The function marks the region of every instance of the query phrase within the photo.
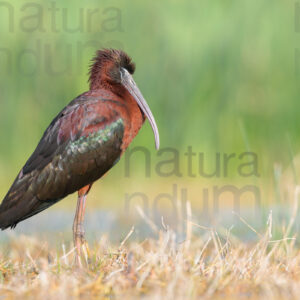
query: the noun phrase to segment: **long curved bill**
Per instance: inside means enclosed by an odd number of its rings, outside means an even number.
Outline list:
[[[155,120],[149,107],[147,103],[136,84],[131,74],[124,68],[122,68],[121,75],[121,82],[122,84],[134,98],[143,112],[146,116],[150,123],[153,131],[154,132],[155,142],[156,149],[158,150],[160,145],[159,134],[157,126]]]

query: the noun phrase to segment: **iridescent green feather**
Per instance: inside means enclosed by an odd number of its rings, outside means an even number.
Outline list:
[[[121,128],[123,128],[124,124],[123,120],[120,118],[115,121],[107,125],[103,128],[99,130],[89,134],[88,136],[83,136],[81,137],[77,140],[69,142],[69,143],[66,148],[68,154],[74,153],[78,152],[82,154],[89,152],[98,148],[105,143],[112,137],[115,132]]]

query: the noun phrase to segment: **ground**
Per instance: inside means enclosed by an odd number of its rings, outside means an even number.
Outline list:
[[[282,238],[278,240],[272,239],[272,221],[271,217],[264,233],[257,233],[256,242],[243,242],[229,231],[200,227],[204,234],[194,235],[193,228],[200,226],[190,221],[186,227],[186,240],[179,241],[175,233],[167,227],[155,233],[157,237],[134,242],[134,227],[121,243],[113,245],[109,242],[109,237],[105,235],[95,244],[84,247],[83,267],[80,271],[74,267],[74,250],[71,243],[59,245],[57,248],[49,246],[48,242],[37,238],[25,236],[17,236],[1,247],[0,282],[0,295],[7,299],[95,299],[127,299],[136,298],[151,299],[196,299],[200,297],[207,299],[288,299],[297,298],[300,293],[300,252],[294,237],[290,237],[292,222],[283,231]],[[252,230],[251,226],[245,223]]]

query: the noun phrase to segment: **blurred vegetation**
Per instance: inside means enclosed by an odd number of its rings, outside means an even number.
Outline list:
[[[88,89],[87,76],[88,67],[96,49],[107,47],[123,48],[133,58],[137,66],[135,77],[156,118],[160,131],[162,147],[176,147],[184,153],[188,145],[193,146],[194,151],[206,153],[207,159],[213,161],[215,152],[240,153],[250,150],[258,154],[260,171],[263,176],[272,178],[274,161],[285,166],[289,163],[291,149],[295,155],[300,147],[300,120],[298,116],[300,87],[296,72],[297,68],[295,54],[300,44],[300,35],[295,28],[295,1],[289,1],[228,0],[204,1],[167,1],[159,2],[134,0],[129,2],[119,1],[32,1],[0,2],[0,33],[1,37],[0,56],[0,126],[1,130],[0,165],[0,192],[3,196],[19,170],[32,152],[43,132],[53,118],[69,101]],[[134,141],[133,146],[145,145],[155,155],[153,134],[148,123]],[[123,167],[122,162],[106,181],[113,184],[115,180],[126,180],[119,177]],[[87,11],[93,9],[100,10],[91,17]],[[80,26],[80,13],[83,13],[83,22]],[[139,163],[140,156],[135,162],[137,171]],[[57,10],[53,17],[53,4]],[[40,17],[32,17],[38,13]]]

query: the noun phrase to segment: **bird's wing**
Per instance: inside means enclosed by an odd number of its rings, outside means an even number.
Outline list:
[[[74,100],[58,114],[47,129],[34,152],[17,177],[0,206],[0,229],[13,226],[20,221],[48,207],[69,194],[74,192],[98,179],[112,167],[120,157],[122,140],[124,132],[124,121],[116,109],[117,102],[101,97],[90,97],[84,94]]]

